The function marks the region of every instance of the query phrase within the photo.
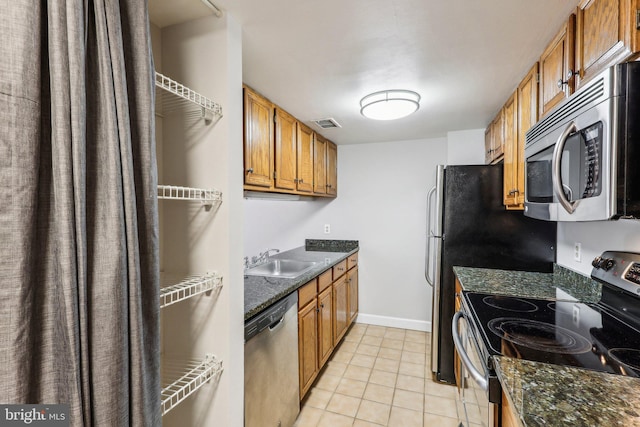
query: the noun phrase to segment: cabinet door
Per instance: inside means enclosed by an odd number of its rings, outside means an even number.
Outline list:
[[[337,147],[333,142],[327,141],[326,171],[327,187],[327,194],[335,196],[337,195]]]
[[[312,384],[318,372],[318,337],[317,333],[318,327],[318,321],[317,300],[314,299],[298,312],[298,320],[299,338],[298,342],[299,364],[300,399],[302,399]]]
[[[342,275],[333,285],[333,305],[334,303],[333,311],[334,315],[333,319],[334,331],[334,345],[337,345],[345,334],[348,324],[348,313],[349,309],[348,304],[348,295],[349,297],[346,275]]]
[[[575,78],[573,77],[574,57],[575,49],[574,45],[575,35],[575,16],[573,13],[568,20],[544,51],[540,59],[540,95],[539,116],[541,117],[549,111],[561,101],[573,93]]]
[[[326,149],[327,141],[320,135],[316,134],[314,141],[314,193],[319,194],[326,194],[326,187],[327,183],[326,178]]]
[[[244,174],[244,184],[270,188],[272,186],[273,166],[273,106],[269,101],[247,88],[244,88],[244,163],[245,167]]]
[[[306,126],[298,122],[297,127],[297,191],[310,193],[313,192],[313,177],[314,172],[313,168],[314,162],[314,148],[313,146],[314,134],[312,130]]]
[[[635,20],[636,22],[635,0],[582,0],[577,9],[576,53],[577,89],[600,71],[611,65],[624,61],[636,50],[639,43]]]
[[[502,395],[502,403],[501,407],[502,417],[502,427],[517,427],[521,425],[519,418],[516,414],[508,399],[503,390]]]
[[[319,354],[319,369],[323,366],[328,359],[334,347],[332,318],[333,314],[333,301],[332,288],[330,286],[318,295],[318,332]]]
[[[349,324],[356,320],[355,319],[358,313],[358,267],[356,266],[348,271],[349,302]]]
[[[454,346],[454,375],[457,387],[459,391],[463,388],[462,367],[462,363],[459,355],[456,348]],[[456,276],[455,285],[454,308],[454,312],[460,311],[461,305],[460,297],[462,290],[461,285],[459,281]]]
[[[538,63],[534,65],[519,85],[517,91],[517,102],[518,108],[517,117],[518,123],[517,146],[515,161],[515,188],[516,194],[515,205],[520,209],[524,209],[525,183],[525,162],[524,151],[526,139],[526,132],[537,122],[538,116],[538,84],[536,78],[538,71]]]
[[[503,127],[504,144],[503,195],[503,201],[504,205],[514,205],[516,196],[516,172],[517,150],[517,91],[515,91],[503,107],[503,116],[504,120]]]
[[[493,153],[492,144],[492,135],[493,123],[489,123],[485,131],[485,162],[486,164],[490,164],[492,160],[492,151]]]
[[[347,270],[349,270],[357,266],[358,262],[358,252],[356,252],[348,257],[347,260]]]
[[[279,189],[292,190],[296,190],[297,164],[296,160],[297,146],[297,122],[295,118],[279,108],[275,108],[275,115],[275,187]]]
[[[492,140],[491,147],[492,145],[491,163],[496,163],[500,159],[504,152],[503,122],[504,122],[503,111],[501,110],[496,117],[492,125],[492,133],[491,131]]]

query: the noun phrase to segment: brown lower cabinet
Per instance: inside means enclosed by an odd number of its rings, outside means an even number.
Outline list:
[[[349,325],[350,318],[349,317],[349,291],[346,274],[342,273],[342,275],[334,279],[333,288],[334,318],[334,345],[337,345],[344,336]]]
[[[354,322],[356,317],[358,313],[358,267],[356,266],[347,271],[347,280],[349,291],[349,313],[350,323]]]
[[[300,398],[302,400],[311,387],[319,372],[323,367],[357,315],[358,311],[358,282],[357,253],[352,255],[346,260],[342,261],[298,289],[299,357],[299,376]]]
[[[330,356],[334,348],[333,333],[333,324],[332,320],[333,312],[333,289],[331,285],[318,294],[318,316],[318,334],[319,367],[324,366],[324,365]]]
[[[317,299],[314,297],[311,301],[299,309],[298,317],[299,339],[298,343],[299,359],[299,371],[300,393],[301,397],[308,391],[316,377],[318,370],[318,320]],[[311,285],[311,282],[304,286],[305,287]],[[313,285],[316,283],[314,278]],[[299,290],[299,299],[301,292]]]
[[[464,387],[462,375],[462,363],[459,355],[457,351],[454,346],[454,374],[458,390]],[[456,276],[455,285],[455,303],[454,312],[460,311],[461,307],[461,297],[462,287],[457,277]]]
[[[518,427],[521,425],[516,414],[514,410],[511,406],[506,396],[503,391],[502,396],[502,402],[501,409],[502,415],[502,422],[501,427]]]

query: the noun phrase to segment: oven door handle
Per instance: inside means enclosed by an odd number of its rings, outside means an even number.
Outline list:
[[[565,195],[563,187],[561,172],[561,160],[565,145],[571,133],[577,131],[577,126],[573,120],[565,129],[560,136],[554,148],[552,163],[553,177],[553,189],[555,194],[563,208],[570,214],[571,214],[575,211],[578,201],[571,202]]]
[[[458,331],[458,323],[461,318],[468,322],[464,313],[459,311],[454,314],[452,322],[452,332],[454,344],[457,351],[463,364],[473,379],[483,391],[488,391],[488,382],[486,378],[473,364],[466,352]]]

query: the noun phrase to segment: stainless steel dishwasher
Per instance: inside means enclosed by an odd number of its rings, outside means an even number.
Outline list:
[[[245,386],[244,391],[245,427],[292,427],[299,412],[298,352],[297,291],[289,296],[272,305],[252,318],[245,322]]]

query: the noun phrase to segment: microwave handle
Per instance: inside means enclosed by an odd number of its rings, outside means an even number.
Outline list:
[[[452,326],[452,333],[454,345],[463,364],[467,369],[474,380],[482,390],[487,391],[488,389],[488,382],[484,375],[474,366],[470,358],[466,352],[458,331],[458,322],[461,317],[467,322],[465,315],[462,311],[458,311],[453,315]]]
[[[553,187],[555,195],[564,209],[570,214],[571,214],[575,211],[578,201],[571,202],[567,198],[564,193],[561,174],[561,159],[565,144],[570,134],[577,131],[576,123],[572,121],[565,129],[558,139],[553,152],[552,168],[553,172]]]

